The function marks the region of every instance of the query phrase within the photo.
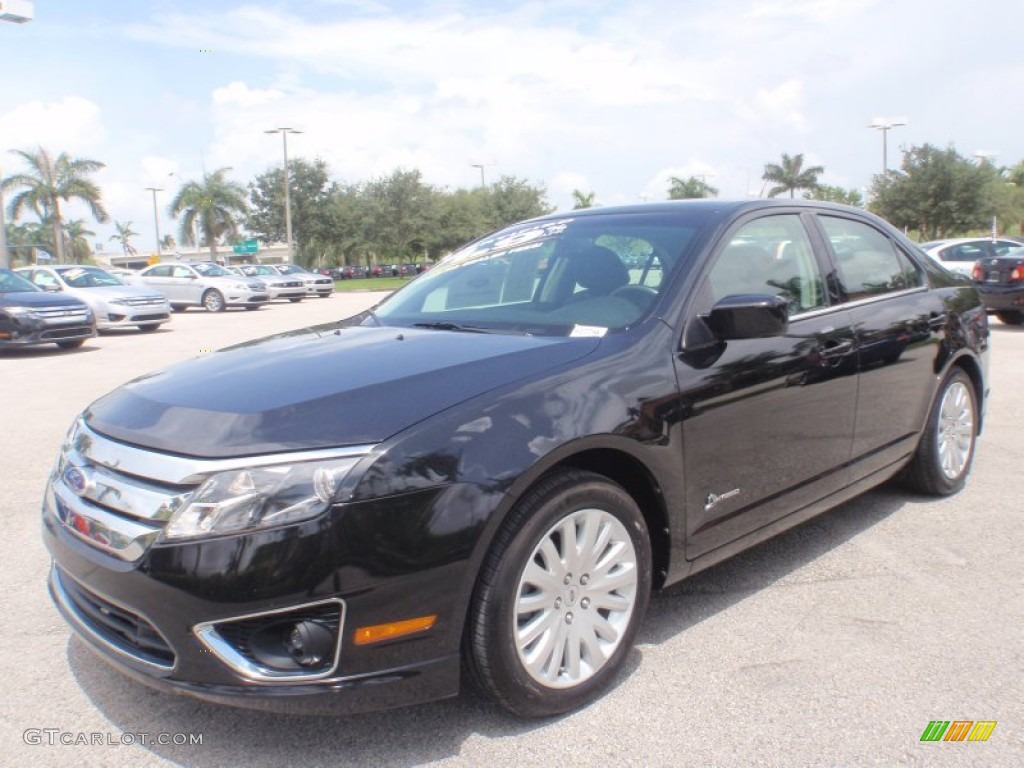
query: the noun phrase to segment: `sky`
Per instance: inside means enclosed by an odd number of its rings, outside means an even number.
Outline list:
[[[304,131],[288,138],[289,157],[323,158],[339,182],[356,183],[401,169],[419,169],[427,183],[452,189],[479,185],[481,163],[488,184],[507,174],[546,187],[551,205],[570,209],[573,189],[594,193],[599,205],[666,199],[669,177],[701,176],[727,199],[762,194],[764,164],[801,152],[807,164],[825,166],[821,182],[865,191],[882,167],[882,133],[867,126],[875,117],[906,119],[888,133],[888,166],[899,167],[900,148],[928,143],[1012,165],[1024,158],[1024,58],[1019,54],[1024,7],[1020,0],[528,0],[281,0],[272,3],[217,0],[35,0],[33,20],[24,24],[0,23],[0,173],[7,175],[24,167],[8,150],[44,148],[106,163],[95,177],[112,220],[131,221],[141,251],[155,250],[152,194],[144,188],[156,186],[161,234],[178,234],[166,206],[182,183],[226,165],[241,184],[282,163],[282,137],[263,132],[282,125]],[[92,224],[93,240],[112,252],[113,225]],[[85,208],[70,206],[66,218],[90,218]]]

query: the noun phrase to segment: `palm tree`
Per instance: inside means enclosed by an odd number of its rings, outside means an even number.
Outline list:
[[[682,199],[696,199],[717,196],[718,190],[707,183],[703,177],[691,176],[685,180],[674,176],[670,177],[669,198],[673,200]]]
[[[95,237],[95,232],[85,228],[85,221],[81,219],[72,219],[65,224],[65,231],[68,242],[68,246],[72,259],[76,263],[83,263],[89,259],[92,254],[88,238]]]
[[[185,184],[170,203],[169,212],[173,218],[181,217],[180,228],[180,240],[187,244],[196,244],[192,224],[197,223],[203,240],[208,244],[212,261],[216,259],[217,243],[224,235],[237,236],[240,222],[247,216],[246,190],[242,185],[226,180],[226,174],[232,169],[225,167],[204,175],[201,182],[191,181]]]
[[[137,252],[130,242],[130,238],[137,236],[139,234],[131,229],[131,221],[123,223],[115,221],[116,234],[112,235],[108,240],[116,240],[121,246],[125,256],[133,255]]]
[[[64,262],[63,233],[64,229],[59,202],[76,199],[86,204],[97,221],[104,224],[109,218],[102,204],[100,190],[87,176],[105,167],[105,163],[85,158],[74,158],[63,152],[55,158],[46,150],[40,147],[37,153],[21,150],[11,150],[16,154],[20,155],[31,169],[26,173],[13,174],[1,182],[4,190],[23,188],[10,200],[9,209],[11,218],[15,219],[26,209],[30,208],[43,220],[48,220],[52,228],[58,264]]]
[[[163,236],[161,240],[161,247],[167,250],[172,251],[176,248],[177,244],[175,239],[173,235],[169,234]]]
[[[577,189],[573,189],[572,196],[574,201],[573,210],[578,210],[590,208],[594,206],[596,193],[592,192],[585,193]]]
[[[775,197],[780,194],[788,191],[791,198],[795,197],[794,192],[799,189],[814,190],[818,187],[818,176],[824,172],[824,166],[814,166],[803,168],[803,153],[791,157],[783,152],[781,164],[770,163],[764,166],[763,180],[775,184],[768,192],[768,197]]]

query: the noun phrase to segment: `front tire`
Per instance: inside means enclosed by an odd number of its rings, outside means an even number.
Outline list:
[[[650,541],[644,518],[633,499],[619,486],[594,473],[572,470],[549,474],[521,498],[498,533],[481,570],[467,626],[467,669],[480,688],[511,712],[526,718],[562,714],[594,700],[608,687],[628,655],[649,601],[652,578]]]
[[[1021,325],[1024,321],[1024,313],[1018,311],[1007,310],[1003,311],[998,311],[995,313],[997,318],[1003,323],[1009,325]]]
[[[202,303],[205,309],[210,312],[221,312],[225,310],[226,304],[223,295],[218,291],[214,289],[209,289],[202,295]]]
[[[302,301],[304,299],[301,297],[293,297],[288,299],[290,302],[294,303],[298,303]]]
[[[974,384],[964,370],[957,367],[948,374],[931,409],[925,430],[914,456],[904,472],[904,477],[913,489],[928,495],[943,496],[954,494],[963,488],[972,465],[977,434],[978,410]]]
[[[138,329],[142,332],[146,333],[155,331],[159,328],[159,324],[143,324],[138,326]]]
[[[62,341],[56,342],[57,346],[62,349],[73,349],[81,347],[84,343],[86,339],[77,339],[73,340]]]

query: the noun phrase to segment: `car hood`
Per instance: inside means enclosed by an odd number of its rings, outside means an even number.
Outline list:
[[[156,450],[201,457],[218,458],[378,443],[427,417],[494,388],[583,357],[593,351],[601,340],[594,338],[553,338],[384,327],[370,328],[335,324],[277,336],[229,348],[138,378],[95,402],[84,415],[91,428],[113,439]]]
[[[43,291],[17,291],[15,292],[0,292],[0,307],[13,307],[18,306],[31,308],[65,306],[79,307],[84,303],[76,298]]]
[[[76,288],[72,287],[65,289],[68,294],[83,299],[93,298],[107,301],[117,299],[164,299],[163,295],[139,286],[120,285],[116,286],[97,286],[86,288]]]

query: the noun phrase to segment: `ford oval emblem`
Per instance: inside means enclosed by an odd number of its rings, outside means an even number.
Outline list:
[[[77,467],[72,466],[66,469],[63,475],[64,484],[78,496],[84,496],[88,490],[90,484],[89,479],[83,471]]]

